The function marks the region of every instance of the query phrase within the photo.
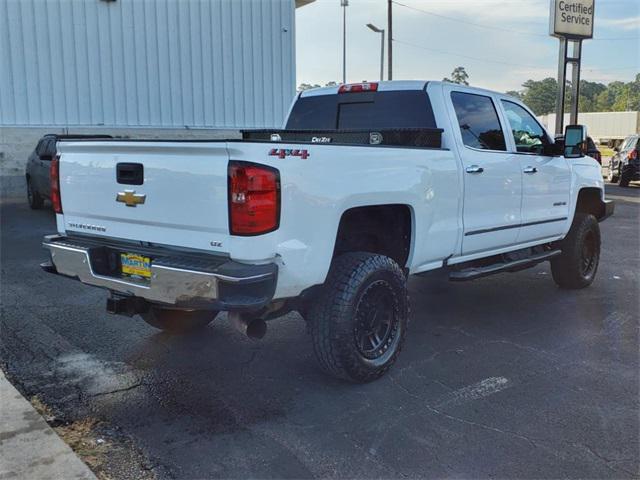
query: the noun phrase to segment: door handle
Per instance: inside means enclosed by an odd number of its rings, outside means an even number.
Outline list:
[[[485,170],[483,168],[477,165],[472,165],[468,167],[466,167],[465,171],[468,173],[481,173]]]
[[[537,169],[536,167],[528,166],[524,168],[523,173],[531,174],[536,173],[537,173]]]

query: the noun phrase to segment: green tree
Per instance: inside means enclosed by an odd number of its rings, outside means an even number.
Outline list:
[[[310,89],[316,88],[320,88],[322,86],[318,84],[302,83],[298,86],[297,90],[298,92]],[[337,86],[338,84],[337,82],[333,81],[329,81],[323,86],[328,87]]]
[[[640,74],[636,74],[635,79],[630,82],[615,81],[606,85],[602,83],[581,80],[580,85],[579,111],[583,112],[604,111],[624,111],[629,110],[636,111],[640,110]],[[506,93],[515,96],[523,101],[538,115],[550,113],[555,111],[555,103],[557,91],[557,81],[551,77],[541,80],[527,80],[523,85],[523,91],[510,91]],[[571,82],[567,82],[565,101],[565,112],[570,111],[571,101]]]
[[[468,80],[469,76],[463,66],[458,66],[452,71],[451,75],[451,79],[446,77],[442,81],[459,84],[469,85]]]
[[[521,98],[533,111],[537,115],[542,115],[550,113],[554,111],[555,107],[557,87],[557,82],[552,76],[539,81],[533,80],[527,80],[523,85],[524,89],[521,93]]]
[[[597,111],[597,100],[599,95],[603,92],[607,90],[607,86],[601,83],[591,82],[584,80],[580,80],[580,87],[579,110],[583,112],[590,112]]]
[[[318,84],[313,84],[305,83],[301,83],[298,87],[297,91],[299,92],[302,91],[314,88],[318,88],[321,86]]]
[[[640,74],[637,74],[634,81],[623,84],[620,88],[612,106],[612,111],[635,111],[640,110]]]

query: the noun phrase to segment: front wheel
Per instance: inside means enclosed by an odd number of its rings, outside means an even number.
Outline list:
[[[608,171],[607,176],[607,181],[610,183],[617,183],[619,176],[616,171],[615,171],[613,166],[613,162],[610,162]]]
[[[342,254],[334,260],[322,291],[311,305],[307,315],[316,356],[322,368],[328,373],[336,377],[362,383],[372,381],[382,376],[394,363],[402,347],[409,316],[409,304],[405,276],[396,262],[386,256],[362,252]]]
[[[594,280],[599,264],[601,241],[599,225],[596,218],[592,214],[582,213],[576,213],[570,231],[561,244],[562,254],[551,260],[551,267],[553,279],[559,287],[569,289],[580,289],[589,286]]]
[[[193,310],[189,311],[169,309],[165,308],[152,306],[149,310],[140,314],[143,320],[150,325],[168,333],[177,334],[189,333],[195,331],[205,328],[216,316],[217,312],[204,310]]]

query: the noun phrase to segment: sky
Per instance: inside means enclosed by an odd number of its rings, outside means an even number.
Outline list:
[[[464,66],[470,77],[471,85],[502,91],[519,90],[526,80],[557,76],[558,39],[549,36],[549,0],[398,0],[393,4],[394,56],[393,79],[442,80],[457,66]],[[607,83],[615,80],[630,81],[640,72],[640,0],[595,0],[594,38],[583,42],[582,79]],[[296,37],[297,83],[322,84],[342,80],[342,10],[339,0],[317,0],[296,10]],[[347,82],[379,80],[380,58],[380,35],[368,29],[365,24],[372,23],[380,28],[387,28],[387,0],[349,0],[347,11]]]

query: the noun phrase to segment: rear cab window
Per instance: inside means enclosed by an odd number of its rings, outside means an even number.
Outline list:
[[[437,128],[431,104],[428,95],[425,90],[391,90],[385,91],[316,95],[307,97],[301,96],[294,105],[285,128],[291,130],[375,130],[413,128]]]

